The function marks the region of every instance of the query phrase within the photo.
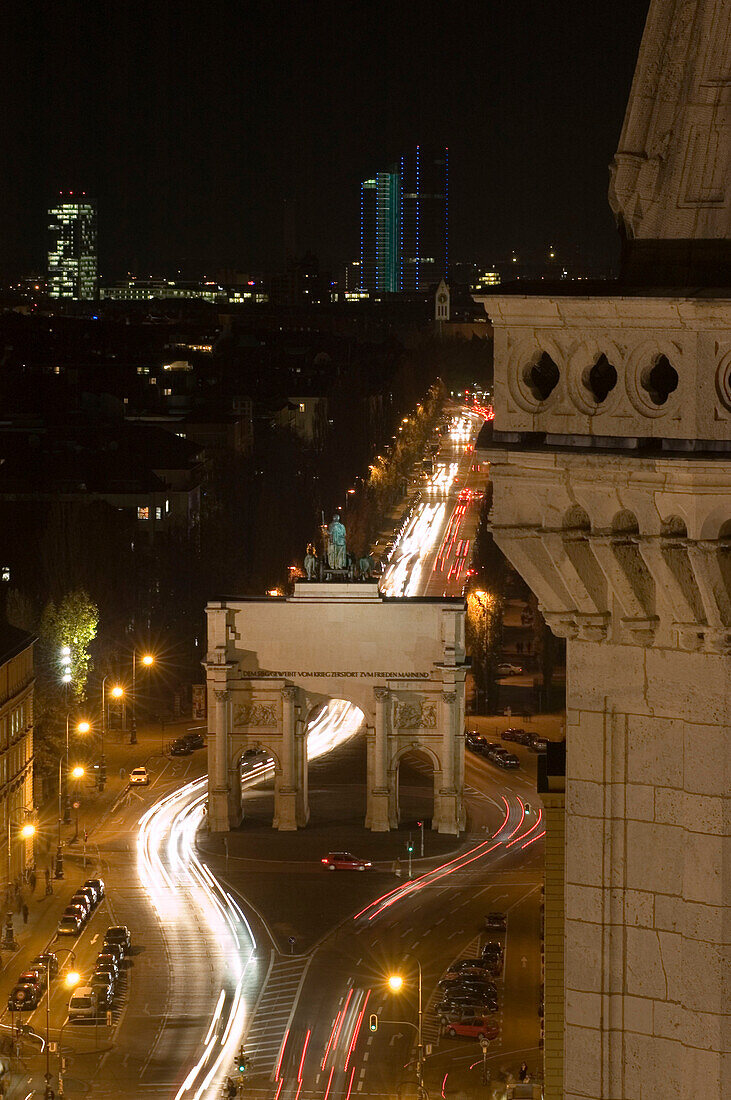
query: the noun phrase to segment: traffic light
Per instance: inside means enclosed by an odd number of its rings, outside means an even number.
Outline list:
[[[408,853],[413,853],[414,849],[414,847],[413,842],[409,841],[407,848]]]
[[[370,1015],[369,1022],[369,1030],[372,1032],[376,1032],[378,1028],[378,1015],[374,1013]]]
[[[240,1047],[236,1061],[237,1068],[239,1073],[243,1073],[247,1071],[248,1067],[248,1057],[244,1051],[243,1047]]]

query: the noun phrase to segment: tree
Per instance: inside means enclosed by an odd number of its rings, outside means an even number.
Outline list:
[[[62,657],[68,649],[69,691],[78,700],[83,699],[91,665],[90,646],[96,635],[99,621],[99,610],[84,589],[79,588],[67,593],[57,605],[52,600],[47,603],[41,617],[39,633],[42,655],[50,681],[54,663],[60,674]]]

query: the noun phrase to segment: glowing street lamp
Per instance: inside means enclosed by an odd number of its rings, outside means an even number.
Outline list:
[[[137,650],[133,648],[132,657],[132,690],[131,707],[130,730],[130,745],[137,744],[136,703],[136,680]],[[141,665],[146,668],[150,668],[155,662],[155,657],[149,653],[144,653],[139,658]]]
[[[423,1036],[422,1031],[423,1015],[422,992],[422,969],[420,961],[416,956],[409,954],[405,957],[411,958],[416,965],[418,973],[418,983],[417,987],[418,999],[417,1051],[417,1075],[419,1094],[420,1099],[425,1096],[423,1077]],[[393,973],[388,977],[387,982],[389,989],[396,994],[403,991],[405,984],[404,976],[398,973]]]

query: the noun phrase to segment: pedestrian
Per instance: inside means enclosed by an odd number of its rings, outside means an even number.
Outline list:
[[[28,924],[29,910],[27,903],[23,903],[22,908],[22,912],[23,920],[24,924]]]
[[[528,1074],[528,1069],[527,1065],[524,1060],[521,1064],[519,1071],[519,1079],[521,1083],[526,1081]]]
[[[37,878],[35,869],[32,869],[30,876],[30,882],[31,892],[34,893],[36,888]]]

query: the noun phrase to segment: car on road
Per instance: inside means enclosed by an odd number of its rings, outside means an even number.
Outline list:
[[[131,934],[128,926],[110,926],[107,930],[104,936],[104,944],[117,944],[121,946],[125,954],[129,953],[131,946]]]
[[[468,750],[474,753],[479,753],[482,751],[482,747],[484,743],[484,739],[478,735],[468,734],[465,737],[465,745]]]
[[[83,911],[85,922],[90,916],[93,908],[86,894],[80,891],[76,891],[71,898],[69,904],[77,906]]]
[[[190,747],[193,750],[205,747],[205,742],[204,738],[199,732],[191,732],[184,735],[183,739]]]
[[[488,755],[488,759],[497,766],[504,769],[517,768],[520,764],[519,758],[515,755],[503,749],[497,749],[491,751]]]
[[[130,772],[129,781],[129,785],[149,785],[150,779],[146,767],[142,766],[135,768]]]
[[[97,904],[104,897],[105,889],[104,881],[99,878],[91,878],[93,879],[88,879],[83,883],[84,887],[90,887],[96,892],[97,898]]]
[[[95,991],[99,1005],[105,1008],[109,1007],[113,1002],[115,994],[115,989],[114,984],[108,981],[106,975],[102,972],[95,972],[92,977],[90,982],[91,988]]]
[[[189,743],[184,738],[178,738],[173,741],[171,745],[170,752],[171,756],[184,756],[192,754],[193,750]]]
[[[458,979],[446,979],[439,982],[438,987],[444,996],[449,996],[455,993],[459,993],[463,992],[468,993],[472,992],[481,996],[492,997],[497,997],[497,991],[495,985],[488,979],[469,978],[465,977]]]
[[[472,993],[468,995],[451,995],[445,998],[435,1006],[435,1012],[440,1019],[442,1023],[447,1023],[450,1017],[455,1016],[459,1011],[464,1015],[495,1014],[499,1007],[497,998],[487,998],[479,997]]]
[[[502,741],[512,741],[521,744],[528,744],[530,735],[522,728],[516,727],[510,727],[501,732],[500,736]]]
[[[101,952],[112,956],[116,962],[117,966],[121,968],[122,962],[125,956],[125,950],[121,944],[105,941],[101,949]]]
[[[485,928],[489,931],[506,931],[506,915],[502,912],[494,911],[489,913],[485,917]]]
[[[34,957],[30,964],[30,968],[38,968],[42,967],[50,973],[51,981],[57,977],[59,968],[58,959],[55,953],[51,952],[45,952]]]
[[[498,750],[502,748],[498,743],[490,742],[483,739],[483,742],[480,749],[481,754],[489,758],[491,752]]]
[[[102,980],[112,987],[113,991],[116,995],[116,991],[119,980],[119,972],[117,971],[106,969],[103,967],[99,967],[94,970],[92,977],[92,980],[97,979]]]
[[[500,677],[507,677],[515,675],[520,675],[523,671],[522,667],[509,663],[502,663],[497,666],[497,672]]]
[[[80,932],[83,923],[76,911],[70,914],[64,913],[59,922],[57,930],[57,935],[69,935],[76,936]]]
[[[448,981],[469,980],[489,980],[492,975],[488,968],[486,963],[482,960],[479,960],[470,967],[450,968],[444,975],[443,980]]]
[[[80,1019],[94,1019],[98,1013],[98,1007],[97,992],[89,985],[76,988],[69,1001],[68,1012],[69,1020]]]
[[[530,734],[530,742],[528,746],[531,751],[538,753],[546,752],[549,744],[549,739],[536,734]]]
[[[321,859],[321,863],[326,866],[328,870],[349,870],[364,871],[372,867],[372,862],[361,859],[347,852],[331,852]]]
[[[503,949],[501,944],[492,941],[485,944],[482,949],[482,954],[483,964],[491,968],[497,966],[502,967],[503,957]]]
[[[500,1030],[498,1025],[488,1016],[466,1016],[460,1020],[449,1023],[444,1027],[445,1034],[451,1038],[461,1037],[493,1040],[497,1038]]]
[[[75,891],[74,898],[78,898],[81,894],[85,897],[89,904],[91,910],[95,909],[99,899],[95,890],[90,886],[85,884]]]
[[[8,1001],[8,1011],[25,1011],[33,1009],[37,1007],[42,995],[41,987],[35,983],[19,983],[14,987],[9,996]]]
[[[64,910],[63,916],[76,916],[79,922],[80,928],[85,923],[88,915],[84,906],[74,903],[69,903]]]
[[[120,965],[116,958],[111,952],[103,951],[97,957],[95,964],[95,971],[101,971],[113,973],[116,980],[119,977]]]
[[[38,986],[41,990],[45,988],[46,980],[46,974],[45,967],[32,967],[22,972],[18,977],[16,983],[17,985],[34,984]]]

